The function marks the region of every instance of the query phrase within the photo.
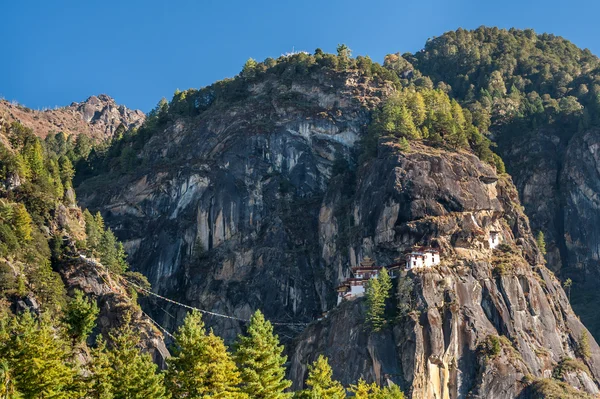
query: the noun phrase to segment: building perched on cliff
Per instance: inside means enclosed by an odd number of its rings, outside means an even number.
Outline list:
[[[426,268],[431,267],[440,263],[440,254],[438,250],[430,247],[415,247],[410,250],[406,251],[405,256],[405,270],[411,270],[421,268]]]
[[[364,295],[367,281],[373,278],[377,278],[383,266],[379,266],[375,265],[375,261],[369,257],[365,257],[358,266],[352,267],[352,277],[348,278],[337,287],[338,297],[338,304],[345,299],[353,299]],[[392,278],[397,277],[399,271],[403,268],[407,271],[410,270],[431,267],[440,263],[440,254],[438,250],[430,247],[416,247],[405,252],[404,262],[401,258],[397,258],[395,263],[385,266]]]
[[[376,266],[375,261],[368,257],[365,257],[359,265],[352,268],[352,277],[346,279],[341,285],[337,287],[338,295],[338,304],[345,299],[350,299],[362,296],[364,295],[366,282],[372,278],[378,277],[381,266]]]
[[[490,231],[488,241],[490,249],[494,249],[495,248],[500,244],[502,238],[499,232],[497,231]]]

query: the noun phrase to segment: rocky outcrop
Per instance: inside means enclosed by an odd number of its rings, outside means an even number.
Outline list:
[[[312,320],[331,307],[335,300],[333,289],[341,272],[339,261],[335,266],[323,259],[319,227],[328,210],[321,205],[330,185],[333,164],[338,160],[348,159],[369,120],[369,112],[362,104],[379,101],[383,88],[373,87],[367,82],[358,82],[353,74],[320,73],[290,84],[273,79],[248,87],[250,95],[244,102],[212,108],[195,119],[180,118],[148,142],[140,155],[149,167],[102,186],[93,179],[78,187],[78,198],[88,207],[101,210],[107,222],[125,244],[133,268],[145,274],[159,293],[205,309],[246,319],[259,307],[273,320],[299,322]],[[228,339],[233,339],[241,330],[240,323],[231,320],[208,317],[206,322]],[[161,303],[154,316],[172,330],[186,312]],[[296,334],[292,331],[282,331],[282,336]],[[265,124],[271,129],[264,133]]]
[[[146,117],[142,111],[129,109],[123,105],[117,104],[114,99],[104,94],[93,96],[80,103],[74,102],[68,106],[42,111],[29,109],[23,106],[0,99],[0,114],[7,122],[18,121],[27,127],[32,128],[35,133],[43,137],[50,133],[64,132],[69,135],[85,134],[98,139],[104,139],[112,137],[121,124],[125,130],[141,126]]]
[[[548,267],[559,274],[563,282],[570,277],[573,282],[573,290],[569,292],[573,306],[584,322],[597,338],[600,333],[600,316],[589,304],[600,300],[595,284],[600,275],[598,264],[600,257],[600,237],[597,233],[600,185],[598,185],[600,132],[596,129],[575,133],[556,128],[532,132],[524,136],[504,140],[500,137],[500,151],[520,193],[522,202],[530,218],[534,231],[543,231],[546,239]]]
[[[215,105],[194,118],[179,117],[148,140],[140,154],[143,166],[126,176],[104,176],[88,180],[78,188],[78,198],[88,207],[102,212],[106,222],[125,243],[133,268],[147,276],[158,293],[200,308],[245,319],[258,307],[273,321],[313,322],[299,337],[297,329],[277,327],[281,338],[288,342],[295,337],[290,374],[298,387],[306,376],[306,364],[323,352],[330,357],[336,377],[347,383],[362,377],[381,383],[394,380],[415,398],[517,397],[534,378],[549,377],[562,357],[574,357],[578,340],[586,330],[573,313],[557,280],[545,269],[511,179],[470,153],[413,143],[403,150],[392,142],[381,142],[376,158],[357,157],[355,143],[363,137],[369,120],[369,104],[376,104],[389,88],[376,86],[349,73],[318,72],[290,82],[273,77],[248,86],[241,101]],[[382,265],[393,263],[401,253],[415,244],[438,247],[444,257],[441,266],[424,273],[408,274],[412,282],[411,313],[391,315],[389,326],[383,332],[370,335],[363,324],[364,306],[361,300],[336,308],[335,286],[350,274],[350,269],[368,255]],[[173,331],[186,312],[168,303],[147,301],[144,305],[162,325]],[[578,388],[594,392],[600,376],[600,349],[591,338],[592,353]],[[230,341],[242,328],[236,320],[207,316],[206,324]],[[498,251],[489,247],[490,231],[499,232],[503,243]],[[498,352],[485,353],[486,341],[498,339]]]
[[[544,267],[530,232],[527,219],[521,211],[516,191],[507,176],[496,176],[495,171],[471,155],[451,153],[414,146],[408,153],[399,153],[387,146],[359,178],[354,209],[356,224],[361,230],[362,242],[353,251],[377,259],[379,264],[387,264],[398,251],[416,243],[436,246],[442,250],[442,265],[433,269],[400,276],[413,282],[412,312],[404,315],[389,314],[389,327],[378,333],[370,333],[363,322],[365,304],[360,300],[344,304],[302,333],[292,354],[290,374],[299,387],[306,375],[306,366],[322,352],[329,357],[336,377],[349,384],[361,377],[381,383],[392,381],[411,393],[413,398],[515,397],[521,394],[531,378],[549,378],[561,359],[574,357],[580,337],[587,332],[572,310],[558,280]],[[597,381],[600,376],[600,350],[594,342],[591,357],[588,362],[590,373],[581,378],[586,381]],[[498,337],[501,350],[493,355],[481,350],[486,340]],[[487,238],[491,230],[500,232],[503,244],[498,249],[490,250]],[[590,393],[598,393],[597,383],[585,384]]]
[[[167,366],[165,361],[169,354],[164,342],[164,337],[144,314],[120,281],[110,274],[106,270],[98,261],[73,252],[64,254],[64,261],[60,263],[59,272],[68,291],[79,289],[97,302],[100,311],[98,316],[96,334],[100,333],[107,337],[110,331],[119,327],[127,320],[134,326],[135,330],[140,333],[142,350],[149,352],[156,363],[163,368]]]

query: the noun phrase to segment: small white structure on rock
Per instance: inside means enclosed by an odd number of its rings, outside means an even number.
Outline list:
[[[372,278],[376,278],[378,275],[381,268],[380,266],[376,266],[374,260],[366,256],[360,264],[360,265],[352,268],[352,277],[345,280],[341,285],[337,287],[338,295],[338,304],[345,299],[350,299],[362,296],[364,295],[366,282]]]
[[[440,263],[440,255],[439,250],[429,247],[416,247],[406,252],[405,259],[405,270],[411,270],[421,268],[427,268],[431,267]]]
[[[501,236],[499,231],[497,231],[493,230],[489,232],[489,236],[488,240],[490,249],[494,249],[495,248],[500,244],[502,240],[502,236]]]

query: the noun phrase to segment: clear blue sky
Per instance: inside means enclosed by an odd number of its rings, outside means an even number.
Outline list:
[[[170,99],[175,89],[197,88],[238,73],[247,58],[262,60],[267,57],[276,57],[293,49],[312,51],[318,47],[333,53],[338,43],[346,43],[356,55],[369,55],[380,63],[386,53],[420,50],[428,38],[459,27],[471,29],[481,25],[524,28],[561,35],[596,54],[600,54],[600,26],[597,22],[600,6],[597,0],[562,1],[520,0],[489,1],[483,0],[373,0],[369,1],[345,0],[257,0],[253,1],[223,0],[94,0],[0,0],[0,52],[0,96],[34,108],[59,106],[82,100],[93,94],[106,93],[127,106],[148,112],[163,96]]]

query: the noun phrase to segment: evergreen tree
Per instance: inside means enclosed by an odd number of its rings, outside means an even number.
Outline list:
[[[127,270],[126,255],[123,246],[116,238],[113,232],[108,228],[103,234],[99,242],[98,251],[101,263],[114,273],[121,274]]]
[[[163,384],[164,374],[157,372],[157,367],[148,353],[142,353],[139,348],[140,338],[139,334],[134,331],[131,323],[127,319],[123,326],[115,333],[109,333],[111,346],[107,353],[108,362],[111,366],[110,379],[111,383],[114,388],[114,399],[144,399],[148,398],[159,399],[165,399],[169,397]]]
[[[51,324],[48,316],[42,316],[38,322],[31,314],[27,312],[22,315],[13,318],[9,325],[9,338],[3,350],[2,356],[6,359],[13,372],[16,387],[25,399],[51,398],[56,399],[71,399],[75,396],[72,391],[75,381],[76,371],[69,362],[71,355],[68,350],[68,346],[65,341],[61,339]]]
[[[385,322],[384,318],[385,302],[385,298],[383,297],[379,279],[374,278],[367,281],[365,292],[367,307],[366,321],[372,331],[380,331]]]
[[[22,399],[23,397],[17,390],[15,384],[15,379],[12,371],[9,366],[8,362],[5,360],[0,360],[0,399]]]
[[[68,189],[72,187],[72,180],[74,176],[75,172],[72,163],[69,158],[64,155],[59,158],[59,164],[61,180],[64,187]]]
[[[172,357],[167,360],[168,366],[166,378],[166,384],[169,392],[176,398],[202,399],[207,397],[214,398],[242,399],[248,397],[237,388],[241,381],[239,372],[235,363],[227,351],[222,339],[214,335],[212,331],[207,335],[202,321],[200,312],[195,311],[188,314],[175,335],[176,343]]]
[[[96,218],[86,209],[83,213],[84,218],[86,226],[86,236],[87,246],[93,256],[96,254],[99,247],[99,244],[103,234],[103,227],[99,226],[98,221],[101,220],[103,225],[102,217],[98,213],[98,219]]]
[[[398,303],[397,307],[398,311],[398,316],[401,318],[406,316],[412,309],[412,298],[413,284],[412,280],[406,276],[398,277],[397,292],[397,297]]]
[[[263,399],[290,399],[291,394],[283,392],[291,386],[291,381],[285,379],[285,367],[286,357],[282,355],[284,347],[279,345],[279,339],[273,332],[273,328],[270,322],[266,320],[261,312],[257,310],[252,317],[246,334],[239,337],[235,349],[235,359],[241,372],[242,382],[242,390],[248,394],[250,398]]]
[[[98,306],[94,300],[85,297],[83,292],[80,290],[75,290],[73,299],[69,300],[65,315],[65,321],[68,326],[69,334],[75,342],[84,342],[92,331],[96,323],[96,319],[99,312]]]
[[[373,388],[377,385],[373,384],[368,384],[361,378],[356,385],[351,385],[350,390],[351,393],[354,393],[354,399],[370,399]]]
[[[583,331],[577,343],[577,349],[576,351],[578,356],[586,360],[590,358],[591,354],[590,344],[589,343],[589,339],[587,331]]]
[[[544,234],[542,231],[539,231],[537,236],[536,239],[537,245],[542,255],[546,255],[546,246]]]
[[[332,370],[326,357],[320,355],[314,363],[307,368],[309,372],[306,384],[309,388],[304,391],[302,396],[306,398],[315,399],[341,399],[346,397],[346,393],[344,388],[340,382],[332,379]]]
[[[30,241],[32,238],[32,220],[24,205],[19,203],[13,207],[13,223],[17,236],[23,241]]]
[[[89,366],[89,374],[85,381],[87,386],[87,394],[90,399],[114,399],[114,388],[112,382],[112,376],[113,370],[111,366],[110,359],[107,352],[106,343],[100,335],[96,343],[96,347],[91,350],[91,357],[92,359]]]
[[[384,299],[384,301],[388,299],[392,288],[392,282],[389,274],[386,268],[382,267],[377,278],[379,281],[379,287],[381,291],[381,293]]]
[[[249,58],[244,65],[242,70],[241,72],[241,76],[245,78],[251,78],[255,76],[256,75],[257,63],[254,59],[250,58]]]
[[[416,139],[421,137],[414,123],[410,112],[404,107],[404,106],[400,107],[398,117],[396,121],[396,131],[401,137],[405,137],[409,139]]]

